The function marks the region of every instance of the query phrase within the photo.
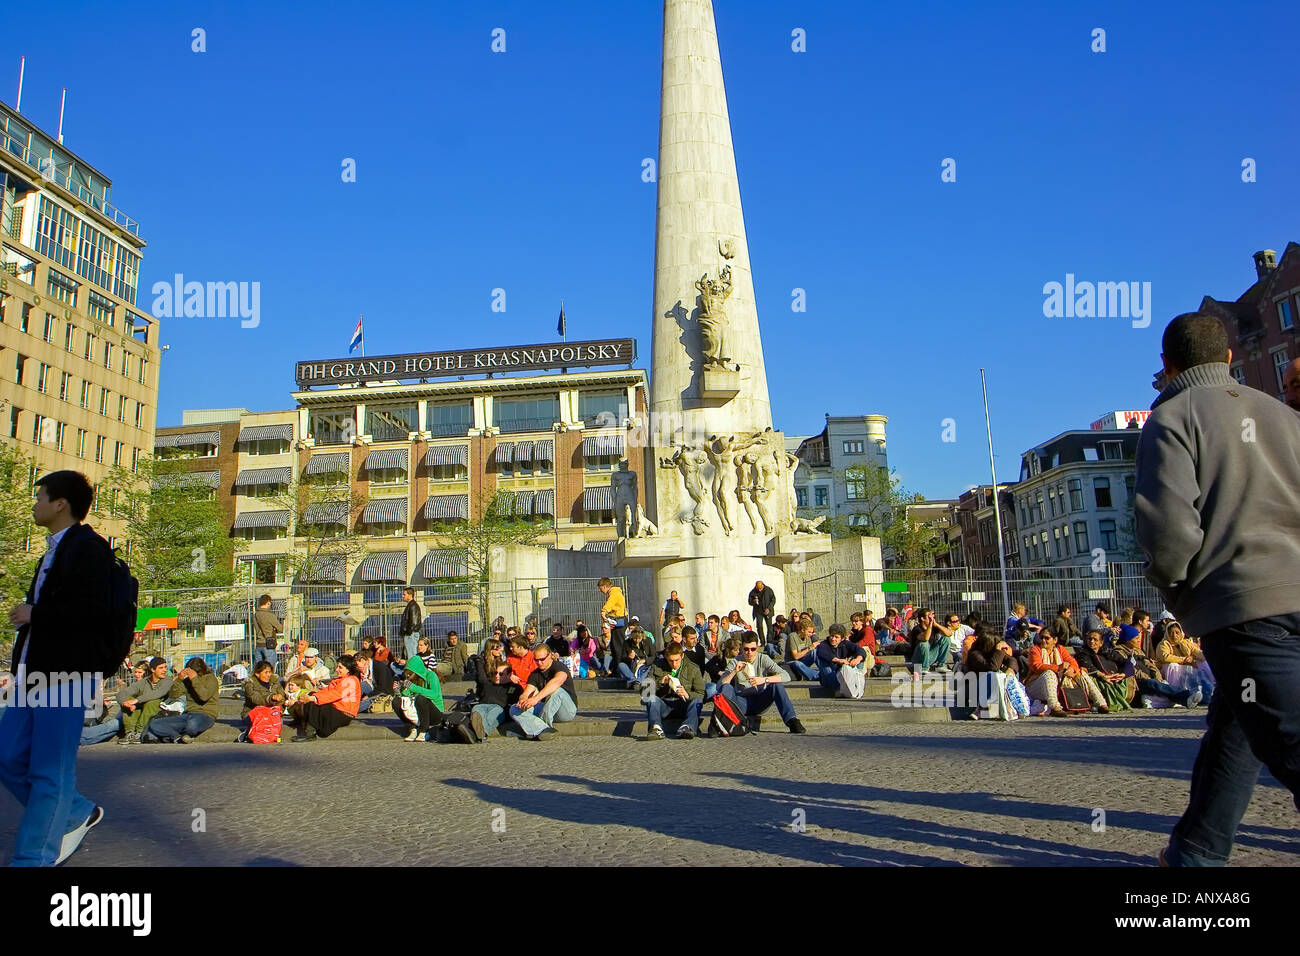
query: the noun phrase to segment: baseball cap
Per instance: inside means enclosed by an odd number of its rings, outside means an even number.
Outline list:
[[[319,657],[320,653],[318,649],[314,647],[308,647],[304,652],[303,657]]]

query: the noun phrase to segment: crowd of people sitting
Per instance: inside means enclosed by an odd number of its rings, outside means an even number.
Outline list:
[[[220,680],[198,656],[174,673],[162,657],[141,659],[117,695],[117,713],[86,724],[81,743],[191,742],[218,721],[221,683],[240,687],[243,720],[251,727],[258,708],[274,708],[293,726],[295,743],[329,737],[364,712],[393,713],[407,742],[451,739],[477,744],[497,733],[544,741],[579,713],[574,679],[610,677],[641,693],[650,739],[662,739],[671,721],[682,740],[700,735],[703,707],[720,697],[752,727],[771,708],[794,734],[805,732],[784,685],[792,681],[816,681],[829,696],[862,699],[868,677],[892,676],[884,657],[901,654],[914,681],[949,674],[993,675],[1005,717],[1117,712],[1137,707],[1197,706],[1214,692],[1214,679],[1198,644],[1168,613],[1157,623],[1142,609],[1124,609],[1115,620],[1102,601],[1076,626],[1071,606],[1060,606],[1052,624],[1028,615],[1021,603],[1001,627],[973,613],[937,615],[929,608],[889,607],[882,617],[855,611],[847,627],[833,622],[825,631],[813,607],[775,615],[762,581],[750,593],[754,624],[736,609],[716,614],[696,613],[690,625],[675,591],[666,602],[656,628],[628,615],[625,596],[607,577],[598,583],[605,602],[593,630],[579,619],[569,628],[557,623],[542,640],[535,625],[513,626],[499,618],[475,654],[452,630],[439,651],[419,630],[418,604],[395,651],[383,636],[362,639],[360,649],[326,663],[318,649],[303,641],[284,654],[258,653],[227,668]],[[441,685],[448,680],[473,682],[473,690],[449,708]]]

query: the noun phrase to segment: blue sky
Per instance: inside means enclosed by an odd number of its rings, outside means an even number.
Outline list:
[[[989,476],[977,370],[986,367],[1000,478],[1015,478],[1022,450],[1111,410],[1149,406],[1163,324],[1208,294],[1233,299],[1253,281],[1252,252],[1300,239],[1300,129],[1295,120],[1300,10],[1282,3],[896,4],[715,0],[775,424],[790,435],[819,432],[825,414],[888,414],[890,459],[909,487],[932,497],[952,496]],[[232,319],[166,320],[158,425],[179,423],[181,408],[241,406],[256,410],[289,407],[295,359],[343,355],[358,313],[365,312],[368,354],[551,341],[560,299],[565,299],[571,339],[632,335],[649,365],[655,188],[641,180],[641,160],[657,153],[661,2],[555,2],[317,3],[141,3],[49,3],[44,27],[0,36],[0,63],[28,56],[23,113],[48,130],[57,126],[60,87],[69,87],[65,143],[114,179],[113,201],[143,225],[142,309],[149,310],[151,285],[181,271],[189,280],[261,282],[261,326],[248,330]],[[1044,282],[1078,280],[1151,282],[1153,318],[1144,330],[1121,318],[1044,318]],[[190,52],[192,28],[206,29],[207,53]],[[491,290],[507,289],[507,312],[491,312]],[[806,289],[808,312],[791,312],[792,289]],[[343,158],[357,160],[357,183],[341,182]],[[940,163],[955,158],[957,182],[940,182]],[[491,31],[506,29],[506,53],[491,53]],[[1256,160],[1258,182],[1241,182],[1243,158]],[[791,52],[793,29],[806,30],[807,53]],[[941,442],[943,419],[955,419],[957,442]],[[1090,51],[1096,27],[1106,30],[1106,53]]]

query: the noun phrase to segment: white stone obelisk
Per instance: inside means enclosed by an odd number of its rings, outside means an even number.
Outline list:
[[[792,535],[793,501],[782,434],[774,432],[712,0],[664,0],[664,18],[649,437],[653,453],[646,495],[660,534],[650,539],[629,538],[615,551],[618,565],[654,567],[659,601],[676,589],[686,610],[718,614],[737,607],[750,620],[746,597],[757,579],[775,591],[779,608],[785,600],[783,566],[800,556],[829,550],[829,539],[819,534]]]

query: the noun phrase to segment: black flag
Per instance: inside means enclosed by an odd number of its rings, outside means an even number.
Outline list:
[[[562,305],[557,324],[557,333],[564,337],[567,331],[566,319],[563,304]]]

